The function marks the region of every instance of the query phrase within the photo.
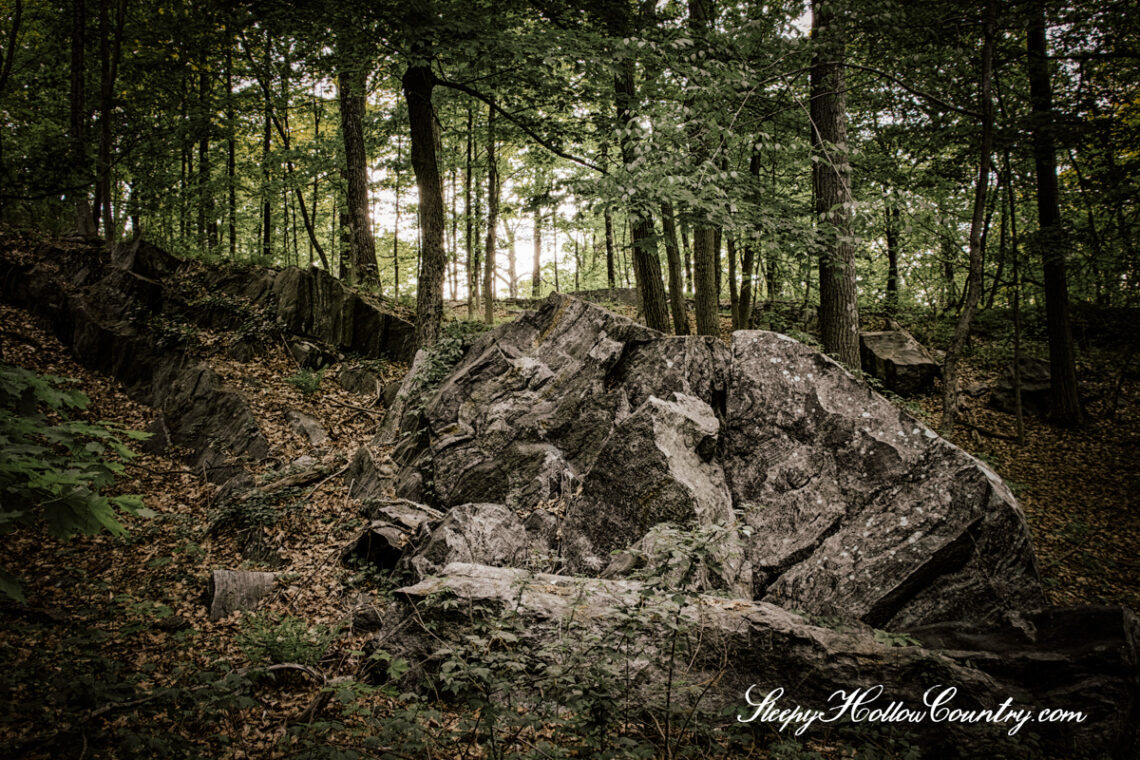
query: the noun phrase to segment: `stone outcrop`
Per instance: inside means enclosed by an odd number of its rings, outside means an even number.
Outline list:
[[[662,710],[662,684],[669,681],[680,704],[687,684],[698,684],[699,705],[708,715],[733,708],[759,731],[772,731],[780,725],[756,716],[758,706],[773,689],[783,688],[778,710],[818,709],[833,717],[844,699],[834,692],[883,687],[863,709],[885,709],[895,701],[923,718],[890,724],[923,758],[1007,757],[1014,741],[1009,734],[1018,718],[941,719],[926,705],[927,691],[954,687],[944,710],[992,711],[1009,698],[1009,710],[1028,710],[1032,714],[1015,733],[1018,741],[1036,743],[1049,757],[1132,758],[1138,714],[1136,670],[1138,622],[1127,610],[1088,608],[1010,615],[987,626],[939,626],[914,633],[923,646],[898,641],[862,625],[824,627],[774,604],[703,595],[689,596],[678,609],[674,592],[653,593],[640,583],[552,575],[457,562],[442,569],[441,575],[395,591],[398,604],[383,615],[380,633],[370,646],[407,660],[417,678],[432,680],[440,662],[437,652],[461,645],[465,627],[455,620],[456,607],[507,625],[531,651],[565,651],[579,642],[596,642],[577,659],[578,677],[587,682],[592,661],[599,667],[621,667],[608,658],[634,657],[631,703],[650,714],[636,719],[651,720],[652,710]],[[684,652],[684,670],[672,670],[669,638],[652,620],[671,620],[673,628],[697,630]],[[1037,720],[1042,709],[1082,711],[1082,722]],[[809,736],[824,730],[845,730],[840,724],[816,724]],[[640,629],[622,616],[635,608]],[[530,673],[516,688],[525,688],[537,678]],[[801,719],[783,732],[790,735],[803,723]],[[863,717],[863,732],[876,726]],[[535,655],[534,669],[542,668],[541,656]]]
[[[860,353],[862,369],[883,382],[885,388],[901,395],[914,395],[928,392],[933,389],[934,381],[941,373],[940,367],[926,349],[908,333],[902,330],[860,332]]]
[[[840,614],[891,630],[948,620],[991,620],[1006,610],[1031,609],[1043,601],[1024,516],[1007,488],[985,466],[882,398],[829,358],[777,332],[737,332],[730,349],[712,338],[668,337],[575,298],[553,295],[536,311],[479,338],[437,389],[418,392],[412,368],[377,442],[395,443],[393,483],[398,495],[441,508],[484,502],[502,504],[524,516],[539,505],[559,504],[563,512],[559,553],[562,570],[596,576],[609,566],[611,552],[635,545],[658,523],[747,530],[741,558],[731,542],[722,544],[710,585],[816,614]],[[362,483],[370,463],[358,453]]]
[[[230,272],[223,270],[211,276],[213,289],[231,296],[242,298],[264,309],[294,335],[310,338],[343,351],[351,351],[363,356],[405,362],[412,358],[414,343],[414,327],[407,321],[383,309],[375,301],[345,286],[330,274],[319,268],[288,267],[281,270],[255,269],[245,272]]]
[[[1022,406],[1025,413],[1044,417],[1048,415],[1051,405],[1051,372],[1048,360],[1023,356],[1019,362]],[[1011,362],[1004,370],[990,397],[990,405],[997,410],[1011,414],[1015,413],[1016,404],[1013,366]]]

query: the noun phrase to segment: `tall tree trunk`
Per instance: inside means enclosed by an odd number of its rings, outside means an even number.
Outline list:
[[[338,82],[342,135],[344,146],[347,205],[350,233],[350,271],[354,282],[374,286],[380,285],[369,203],[367,158],[363,132],[363,122],[366,106],[367,69],[362,61],[342,53],[342,67],[338,76]]]
[[[87,189],[90,179],[90,171],[86,141],[86,131],[87,117],[85,99],[85,48],[86,14],[84,0],[72,0],[71,60],[70,65],[70,128],[71,160],[74,168],[72,186],[69,191],[76,216],[76,228],[79,233],[87,237],[97,234]]]
[[[734,329],[739,329],[739,293],[737,283],[737,268],[735,239],[731,233],[726,233],[726,242],[728,261],[728,272],[731,322]]]
[[[450,195],[451,215],[451,244],[450,248],[451,270],[451,282],[450,293],[451,301],[455,302],[458,298],[459,257],[458,244],[458,224],[459,218],[457,212],[458,195],[456,186],[457,180],[457,170],[453,167],[450,172],[450,179],[451,191]]]
[[[696,327],[699,335],[720,335],[719,310],[719,272],[716,230],[705,221],[699,219],[694,226],[692,248]],[[690,30],[697,39],[703,39],[709,34],[713,12],[711,0],[688,0]],[[692,144],[690,148],[699,163],[708,160],[708,150],[699,135],[691,135]]]
[[[670,203],[662,203],[662,221],[668,268],[670,304],[673,321],[674,330],[677,335],[688,335],[690,331],[689,327],[687,307],[683,290],[682,271],[682,266],[677,237],[674,209]]]
[[[669,330],[669,318],[652,216],[634,215],[631,219],[632,255],[634,272],[643,305],[644,320],[650,328],[665,331]],[[636,122],[636,89],[633,62],[626,60],[614,76],[614,86],[617,120],[623,128],[620,141],[622,160],[627,170],[639,158],[639,148],[635,136],[639,128]],[[626,38],[633,29],[628,5],[614,4],[615,11],[609,20],[609,32]]]
[[[488,111],[488,214],[486,239],[485,272],[483,292],[484,302],[484,317],[486,324],[491,325],[494,321],[494,296],[495,288],[494,277],[496,261],[498,215],[499,211],[499,182],[495,148],[496,137],[495,132],[495,108],[490,104]]]
[[[115,224],[112,206],[112,172],[111,151],[114,101],[113,92],[120,55],[122,33],[127,0],[119,0],[114,32],[110,28],[110,15],[111,0],[100,0],[99,22],[101,71],[100,76],[100,138],[97,162],[97,197],[101,200],[104,236],[109,242],[116,238]],[[99,212],[96,208],[96,227]]]
[[[536,207],[534,211],[533,255],[532,292],[532,298],[536,299],[540,297],[541,293],[541,264],[542,242],[542,224],[541,209]]]
[[[899,250],[899,210],[897,206],[892,204],[885,212],[886,226],[886,242],[888,262],[888,267],[886,285],[886,311],[891,317],[896,314],[898,306],[899,274],[898,262]]]
[[[232,59],[232,45],[227,44],[225,61],[227,125],[227,181],[228,203],[228,237],[230,256],[231,260],[237,260],[237,214],[236,191],[236,116],[233,96]]]
[[[615,262],[615,250],[614,229],[612,211],[607,207],[603,213],[605,232],[607,275],[608,288],[613,289],[616,287]]]
[[[393,246],[392,253],[394,280],[394,299],[399,300],[400,279],[399,272],[399,235],[400,213],[401,181],[402,145],[402,137],[397,134],[397,156],[396,160],[394,197],[395,201],[395,215],[393,237]]]
[[[270,166],[269,161],[272,135],[271,128],[272,109],[271,104],[271,93],[268,89],[264,89],[265,102],[262,161],[263,186],[262,193],[263,197],[262,208],[262,253],[267,265],[271,263],[272,245],[272,215],[270,197]],[[268,45],[267,43],[266,63],[268,66],[269,60]]]
[[[984,40],[982,52],[981,93],[982,133],[979,168],[976,183],[969,241],[969,271],[964,302],[950,347],[947,352],[943,367],[943,408],[941,432],[948,436],[954,427],[958,410],[957,375],[959,359],[968,339],[971,323],[981,295],[982,283],[982,229],[985,217],[993,140],[993,113],[992,90],[993,53],[996,25],[996,0],[988,0],[986,10]]]
[[[850,168],[847,145],[845,80],[843,66],[845,43],[842,30],[838,29],[828,0],[812,0],[813,21],[812,38],[815,44],[811,74],[811,140],[815,157],[812,166],[815,213],[824,228],[821,232],[825,239],[820,251],[819,269],[820,285],[820,327],[824,350],[852,369],[859,368],[859,329],[855,275],[855,251],[852,239]]]
[[[200,54],[199,67],[199,135],[198,158],[198,225],[199,247],[211,252],[216,244],[216,223],[213,218],[213,199],[211,187],[211,173],[209,157],[210,133],[212,126],[210,95],[210,77],[207,50],[203,49]]]
[[[685,272],[685,283],[686,291],[689,295],[693,295],[694,289],[691,250],[689,238],[689,229],[688,222],[683,219],[680,225],[681,247],[684,260]]]
[[[475,263],[474,254],[474,240],[473,236],[474,216],[472,204],[472,183],[474,138],[473,131],[474,112],[472,106],[467,104],[466,158],[464,177],[466,270],[467,276],[468,298],[468,318],[473,319],[478,307],[477,300],[477,287],[478,269]]]
[[[446,260],[443,244],[444,212],[442,187],[437,158],[438,132],[432,100],[434,78],[429,64],[430,56],[421,51],[413,51],[413,59],[416,63],[407,69],[402,78],[403,91],[408,107],[412,165],[416,177],[419,196],[420,265],[417,289],[416,332],[416,348],[424,348],[435,342],[439,334],[442,318],[442,291]]]
[[[1051,379],[1051,420],[1060,425],[1076,425],[1082,421],[1083,414],[1078,391],[1070,317],[1065,256],[1067,245],[1061,228],[1053,130],[1052,93],[1048,66],[1044,1],[1035,2],[1029,21],[1027,38],[1028,72],[1033,120],[1033,140],[1037,185],[1039,232],[1038,246],[1042,254]]]
[[[507,251],[508,257],[509,297],[513,300],[518,298],[517,258],[515,250],[515,227],[508,228]]]

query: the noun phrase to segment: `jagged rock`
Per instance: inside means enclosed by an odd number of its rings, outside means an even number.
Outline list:
[[[902,330],[860,332],[860,352],[862,369],[883,382],[886,388],[901,395],[915,395],[932,390],[935,378],[940,376],[940,368],[923,346],[908,333]]]
[[[193,467],[204,472],[212,482],[224,482],[241,468],[232,461],[237,458],[263,459],[268,453],[268,445],[245,401],[237,391],[226,389],[217,374],[204,365],[196,365],[176,373],[163,383],[157,383],[152,392],[160,396],[160,408],[172,441],[195,452]]]
[[[139,237],[129,242],[114,245],[111,250],[111,262],[113,266],[153,280],[163,280],[177,273],[183,261],[159,247],[149,243]]]
[[[289,344],[289,350],[294,360],[301,368],[314,370],[322,368],[335,362],[337,357],[330,354],[314,343],[309,341],[295,341]]]
[[[1051,372],[1048,360],[1038,358],[1022,356],[1019,363],[1020,369],[1022,408],[1026,414],[1034,414],[1042,417],[1047,416],[1051,406]],[[1015,400],[1012,362],[1004,371],[991,395],[990,404],[995,409],[1010,414],[1015,413]]]
[[[360,295],[350,290],[323,269],[288,267],[275,274],[270,291],[276,300],[276,315],[292,333],[311,337],[342,349],[373,357],[383,356],[396,361],[408,361],[414,345],[414,327],[404,320],[383,311]]]
[[[728,391],[724,464],[736,506],[744,510],[753,534],[751,554],[756,598],[815,613],[852,615],[878,627],[895,629],[950,619],[985,620],[1006,609],[1030,609],[1043,603],[1036,565],[1023,516],[1007,486],[985,466],[857,381],[835,361],[789,338],[775,333],[735,333],[732,378]]]
[[[306,437],[312,446],[317,446],[329,440],[327,432],[318,420],[309,415],[297,410],[285,410],[285,418],[291,429],[297,434]]]
[[[369,446],[363,446],[355,452],[345,475],[345,481],[349,486],[350,497],[359,501],[385,497],[395,484],[396,468],[389,457],[380,458]]]
[[[452,562],[484,563],[512,567],[525,567],[530,559],[531,543],[525,525],[511,510],[500,504],[481,503],[461,505],[450,509],[426,539],[403,557],[400,565],[412,572],[415,577],[424,578],[437,573]]]
[[[347,367],[341,370],[337,377],[337,381],[341,388],[349,392],[374,398],[380,395],[383,387],[380,377],[375,373],[363,367]]]
[[[427,506],[399,498],[394,500],[372,500],[365,503],[365,514],[371,521],[383,520],[402,527],[406,532],[413,533],[418,531],[424,526],[429,526],[437,523],[445,517],[444,513]]]
[[[953,648],[942,651],[912,646],[891,646],[891,639],[864,626],[824,628],[773,604],[703,595],[690,597],[677,618],[673,591],[653,596],[639,583],[530,573],[520,570],[454,562],[438,576],[395,591],[396,603],[383,615],[381,633],[369,646],[412,663],[411,677],[431,679],[441,661],[436,653],[461,644],[466,629],[455,620],[455,602],[473,614],[519,620],[520,651],[537,651],[543,645],[573,646],[575,641],[617,641],[616,626],[627,652],[638,652],[638,679],[630,685],[633,704],[661,706],[660,687],[669,676],[669,643],[653,620],[664,618],[700,629],[685,657],[687,683],[708,684],[699,690],[703,710],[736,709],[745,719],[757,711],[744,700],[750,685],[754,704],[779,686],[786,690],[778,707],[830,710],[843,701],[832,694],[881,685],[883,694],[865,708],[887,708],[892,701],[926,716],[918,722],[892,723],[924,758],[1008,757],[1011,722],[934,720],[924,702],[926,691],[951,686],[956,690],[946,707],[965,710],[995,709],[1007,697],[1013,709],[1061,708],[1086,712],[1084,723],[1031,721],[1017,732],[1022,741],[1036,742],[1048,756],[1131,758],[1137,715],[1137,618],[1127,611],[1028,614],[1004,625],[980,627],[972,633],[928,630],[916,635]],[[757,730],[769,730],[779,725],[756,720]],[[641,623],[633,629],[622,611]],[[825,728],[817,723],[807,736]]]
[[[709,527],[733,525],[734,519],[731,497],[720,465],[715,458],[720,425],[711,407],[694,397],[675,392],[675,401],[665,401],[651,395],[637,410],[617,424],[602,447],[594,465],[583,481],[581,493],[571,499],[563,526],[563,551],[569,571],[596,576],[609,564],[611,552],[626,548],[647,534],[653,526],[664,523]],[[751,579],[743,558],[743,547],[734,536],[725,536],[725,544],[716,550],[726,575],[713,586],[751,592]]]
[[[253,610],[257,605],[271,590],[276,580],[276,573],[246,571],[214,570],[211,577],[209,593],[210,601],[209,610],[210,620],[217,621],[237,611]]]
[[[981,621],[1005,610],[1038,607],[1043,599],[1024,518],[1007,488],[983,464],[946,442],[819,353],[778,333],[736,332],[731,351],[711,338],[668,337],[571,297],[553,295],[538,310],[478,338],[439,387],[421,396],[409,375],[376,440],[395,443],[396,491],[402,496],[444,508],[468,502],[494,502],[525,512],[547,503],[568,502],[567,519],[561,527],[562,556],[572,570],[596,574],[607,568],[610,551],[634,545],[660,520],[732,527],[734,512],[741,512],[752,531],[747,553],[753,579],[751,596],[820,614],[848,615],[890,629],[959,618]],[[711,505],[700,519],[696,503]]]
[[[342,563],[359,566],[368,565],[380,570],[389,571],[395,570],[404,552],[405,545],[408,541],[408,533],[383,520],[373,520],[360,535],[342,554]]]
[[[144,330],[146,318],[157,312],[163,301],[162,285],[151,277],[169,276],[179,270],[182,262],[157,248],[137,241],[115,249],[114,262],[100,251],[45,251],[42,263],[32,266],[3,263],[3,299],[48,318],[58,339],[70,348],[79,363],[117,379],[131,398],[159,409],[162,416],[154,425],[166,435],[154,445],[176,445],[190,450],[189,463],[215,482],[224,482],[238,470],[235,459],[265,457],[269,447],[246,403],[237,392],[225,388],[218,375],[204,365],[194,363],[182,350],[165,348]]]

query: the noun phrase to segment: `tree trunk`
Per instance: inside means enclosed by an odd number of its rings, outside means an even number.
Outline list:
[[[209,157],[210,133],[212,126],[210,95],[210,79],[207,53],[203,49],[199,64],[199,109],[200,113],[198,157],[198,225],[199,247],[211,252],[216,244],[216,224],[213,219],[213,200],[211,188],[211,173]]]
[[[635,278],[641,297],[645,322],[650,328],[666,332],[669,328],[669,319],[652,216],[635,216],[631,219],[632,255]],[[614,86],[617,121],[623,128],[620,141],[622,160],[627,170],[638,158],[639,147],[634,136],[638,130],[635,113],[636,95],[633,61],[626,61],[614,76]],[[629,7],[622,5],[622,10],[616,12],[610,19],[610,32],[627,37],[632,27],[629,15]]]
[[[969,239],[969,270],[964,304],[943,367],[943,408],[941,431],[945,437],[952,432],[957,417],[957,373],[959,359],[968,338],[972,319],[981,296],[982,280],[982,229],[985,217],[993,138],[992,73],[996,17],[996,0],[989,0],[986,10],[981,79],[982,144]]]
[[[402,140],[401,136],[397,135],[397,153],[395,171],[395,186],[394,190],[395,210],[392,257],[393,263],[394,287],[394,298],[398,301],[400,287],[399,264],[399,235],[400,213],[401,182]]]
[[[899,274],[898,264],[899,244],[899,209],[893,205],[886,210],[886,241],[888,264],[885,304],[887,313],[892,317],[896,314],[898,306],[898,296]]]
[[[126,0],[119,0],[114,32],[110,31],[110,0],[101,0],[99,17],[101,70],[100,81],[100,138],[97,163],[97,196],[101,199],[104,236],[109,242],[116,238],[114,217],[112,207],[112,177],[111,146],[113,130],[113,114],[114,104],[113,91],[120,55],[122,33],[126,8]]]
[[[478,271],[474,257],[474,243],[473,234],[474,214],[472,206],[473,136],[473,110],[469,103],[467,110],[466,157],[464,178],[466,267],[468,294],[468,319],[473,319],[477,309],[477,282]]]
[[[339,51],[342,57],[341,69],[338,75],[338,84],[342,134],[344,150],[347,195],[346,199],[350,234],[349,254],[351,281],[375,287],[379,285],[379,278],[368,191],[368,173],[366,149],[364,144],[363,123],[366,107],[367,70],[362,61],[350,56],[345,52]]]
[[[740,292],[738,311],[738,324],[737,329],[746,330],[750,327],[752,309],[754,301],[754,291],[755,287],[753,274],[755,269],[755,244],[753,240],[749,240],[743,249]]]
[[[227,43],[225,60],[227,125],[227,180],[228,202],[228,237],[230,256],[231,260],[237,260],[237,214],[236,191],[236,117],[233,96],[232,57],[232,46]]]
[[[694,227],[692,248],[696,327],[699,335],[720,335],[719,312],[719,273],[716,232],[707,222],[698,220]],[[711,23],[712,9],[710,0],[689,0],[688,6],[690,31],[698,38],[702,38],[708,34]],[[690,147],[697,162],[703,162],[708,158],[707,151],[699,136],[691,135],[694,144]]]
[[[607,274],[608,287],[613,290],[616,286],[615,261],[615,245],[613,219],[612,213],[608,208],[603,211],[605,231]]]
[[[726,236],[726,244],[728,260],[728,271],[731,321],[733,329],[739,329],[739,294],[737,280],[737,267],[735,239],[729,232]]]
[[[489,105],[488,110],[488,214],[485,253],[485,274],[483,291],[485,324],[492,325],[494,321],[494,297],[495,287],[494,279],[497,242],[497,229],[500,191],[495,148],[495,110],[493,105]]]
[[[1051,378],[1051,421],[1061,425],[1077,425],[1083,418],[1076,377],[1074,351],[1070,319],[1065,254],[1067,245],[1061,229],[1053,129],[1052,94],[1048,67],[1044,3],[1038,1],[1031,13],[1027,35],[1028,72],[1033,120],[1033,141],[1036,173],[1039,227],[1038,245],[1042,253]]]
[[[541,263],[542,241],[542,223],[541,210],[536,207],[534,211],[533,255],[534,257],[532,279],[532,298],[537,299],[541,296]]]
[[[690,334],[687,309],[683,288],[681,260],[677,237],[674,210],[670,203],[662,203],[662,221],[668,268],[670,301],[674,330],[677,335],[686,335]]]
[[[812,166],[815,213],[826,239],[820,251],[819,269],[820,285],[820,328],[824,350],[852,369],[859,369],[858,313],[856,295],[854,248],[852,240],[850,169],[847,145],[845,80],[843,66],[845,42],[828,5],[822,0],[812,0],[813,21],[812,36],[815,46],[811,75],[811,140],[815,157]]]
[[[269,160],[271,145],[271,110],[270,93],[267,88],[264,93],[265,101],[262,162],[263,184],[262,192],[263,196],[262,209],[262,254],[265,259],[265,265],[271,264],[271,247],[272,237],[271,230],[270,167]],[[268,45],[267,47],[267,65],[268,63]]]
[[[421,52],[413,57],[418,63],[409,67],[403,76],[402,85],[409,112],[409,128],[411,139],[411,157],[419,194],[419,219],[421,264],[417,289],[416,332],[416,348],[425,348],[435,342],[438,337],[442,319],[442,292],[446,261],[442,238],[444,225],[443,195],[437,156],[438,134],[432,100],[434,77],[427,60]]]
[[[85,236],[92,236],[97,233],[87,190],[90,178],[86,140],[85,71],[84,59],[86,16],[84,0],[72,0],[71,56],[70,67],[70,128],[71,160],[73,164],[73,187],[68,190],[76,215],[77,232]]]

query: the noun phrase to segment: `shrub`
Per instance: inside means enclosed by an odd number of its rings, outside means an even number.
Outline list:
[[[315,371],[305,368],[301,368],[292,376],[285,381],[296,387],[305,395],[311,395],[317,392],[326,372],[325,369]]]
[[[134,457],[124,441],[145,439],[148,435],[107,422],[90,422],[69,419],[68,412],[87,408],[90,399],[79,391],[63,388],[64,379],[40,375],[24,369],[0,363],[0,505],[0,536],[42,520],[49,534],[62,540],[78,533],[92,534],[105,529],[118,536],[126,533],[118,517],[119,512],[149,517],[155,514],[144,508],[139,495],[105,496],[103,492],[123,469],[122,461]],[[0,568],[0,592],[23,602],[24,594],[16,578]]]
[[[309,625],[303,619],[292,616],[285,616],[279,619],[267,614],[261,613],[246,618],[238,638],[239,647],[252,662],[269,664],[292,663],[314,666],[320,662],[337,633],[335,629],[322,625]]]

